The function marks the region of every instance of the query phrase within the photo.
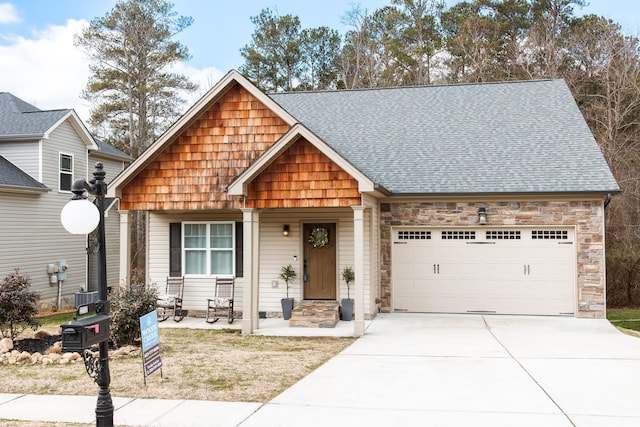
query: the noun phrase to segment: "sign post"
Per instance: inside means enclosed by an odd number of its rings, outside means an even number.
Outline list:
[[[159,370],[162,378],[162,362],[160,356],[160,347],[158,321],[156,311],[153,311],[140,318],[142,349],[142,354],[144,377],[144,382],[146,386],[146,377]]]

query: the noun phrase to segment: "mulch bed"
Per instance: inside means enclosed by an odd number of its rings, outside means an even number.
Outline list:
[[[51,346],[58,342],[62,339],[61,335],[51,335],[40,339],[32,338],[17,339],[13,341],[14,349],[20,352],[26,351],[32,354],[38,352],[42,354]]]

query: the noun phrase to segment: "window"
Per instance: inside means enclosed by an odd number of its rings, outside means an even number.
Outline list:
[[[427,240],[431,239],[431,232],[423,230],[403,230],[398,232],[398,240]]]
[[[234,223],[214,222],[216,223],[183,223],[183,235],[184,271],[186,275],[234,275]]]
[[[442,231],[441,238],[443,240],[475,240],[476,235],[476,231],[462,231],[455,230],[451,231]]]
[[[59,191],[71,191],[72,187],[73,177],[73,156],[68,154],[60,154],[59,159]]]
[[[496,230],[494,231],[486,231],[486,240],[521,240],[521,231],[501,230]]]
[[[532,239],[537,240],[542,240],[540,239],[549,240],[568,240],[568,231],[564,230],[534,230],[530,233],[532,233]]]

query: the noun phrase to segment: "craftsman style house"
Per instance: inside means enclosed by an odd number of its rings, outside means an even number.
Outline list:
[[[560,80],[271,94],[263,93],[236,71],[231,71],[110,185],[110,196],[119,197],[124,231],[129,210],[148,212],[147,279],[160,288],[168,276],[184,276],[184,309],[204,310],[216,276],[236,277],[236,307],[243,312],[243,334],[258,329],[260,311],[271,317],[281,314],[280,301],[287,291],[278,273],[290,263],[299,275],[287,292],[296,300],[342,300],[348,293],[340,273],[346,267],[352,267],[356,277],[349,296],[355,300],[354,334],[364,334],[364,320],[381,311],[476,313],[501,313],[601,317],[605,315],[604,211],[607,199],[619,189],[566,84]],[[121,281],[128,278],[126,238],[122,238]]]
[[[71,109],[41,110],[9,93],[0,91],[0,280],[17,268],[31,278],[31,289],[40,295],[39,305],[46,309],[57,307],[73,307],[76,301],[76,294],[90,294],[97,289],[95,280],[91,280],[96,271],[91,258],[87,256],[87,236],[74,236],[66,232],[60,223],[60,212],[71,197],[71,186],[74,179],[90,177],[96,162],[102,162],[109,178],[115,177],[132,159],[118,150],[93,138],[75,112]],[[108,258],[116,262],[109,263],[107,274],[110,285],[118,285],[119,235],[120,221],[115,198],[107,202],[106,218]]]

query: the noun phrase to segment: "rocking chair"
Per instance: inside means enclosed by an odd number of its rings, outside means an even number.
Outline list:
[[[181,321],[186,315],[187,311],[182,309],[184,282],[184,277],[167,277],[166,285],[164,294],[159,295],[157,302],[158,321],[163,322],[173,315],[173,320],[177,322]]]
[[[215,323],[221,316],[226,316],[230,325],[234,319],[234,309],[233,305],[234,293],[234,278],[216,278],[214,297],[207,299],[207,306],[206,323]]]

